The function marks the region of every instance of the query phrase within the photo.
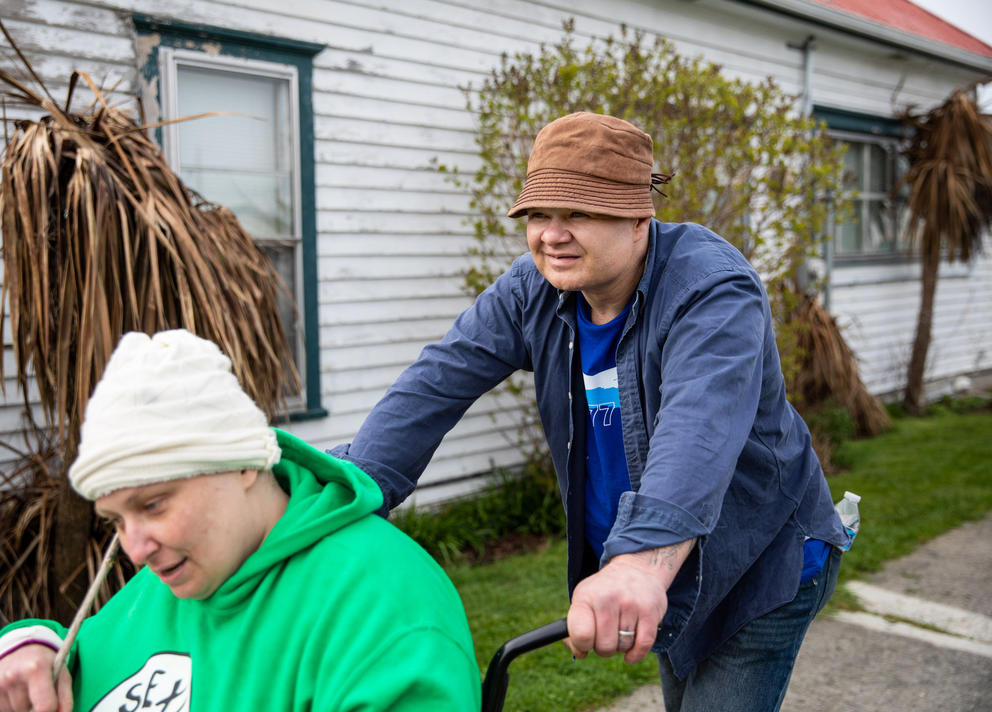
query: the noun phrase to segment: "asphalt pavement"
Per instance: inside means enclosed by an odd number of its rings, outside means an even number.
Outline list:
[[[888,562],[880,572],[850,586],[868,612],[842,612],[814,620],[799,655],[781,712],[992,712],[992,512],[982,520],[967,523],[927,543],[908,556]],[[662,712],[664,708],[659,686],[649,685],[597,712]]]

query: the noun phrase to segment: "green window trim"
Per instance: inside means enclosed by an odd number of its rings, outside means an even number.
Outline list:
[[[830,130],[834,130],[896,138],[906,137],[908,128],[896,118],[883,117],[847,110],[815,105],[813,109],[813,117],[819,121],[824,121]]]
[[[316,220],[313,88],[313,56],[324,49],[324,45],[210,26],[179,22],[133,13],[132,18],[138,36],[157,36],[158,46],[190,50],[220,49],[222,56],[270,62],[294,66],[297,72],[300,162],[300,246],[302,262],[301,270],[303,303],[301,307],[304,333],[305,382],[303,386],[303,407],[288,414],[290,422],[325,417],[328,412],[321,407],[320,367],[316,242]],[[158,87],[161,74],[157,52],[149,52],[139,69],[146,85]],[[161,146],[161,130],[157,129],[159,142]]]
[[[864,174],[857,172],[859,181],[873,181],[878,174],[876,167],[881,169],[887,180],[884,187],[869,188],[865,183],[854,189],[861,194],[855,197],[855,209],[859,217],[855,227],[860,248],[852,249],[842,247],[843,232],[839,223],[835,237],[835,247],[832,258],[838,265],[883,264],[914,262],[918,255],[904,235],[905,196],[890,197],[890,192],[898,182],[901,172],[897,148],[911,129],[898,119],[817,105],[813,109],[813,118],[826,124],[827,130],[837,139],[846,142],[859,152],[884,149],[890,156],[883,165],[872,162],[871,169],[866,165]],[[868,230],[875,236],[880,225],[890,228],[882,232],[883,237],[889,234],[890,240],[879,242],[868,239]],[[880,204],[888,213],[881,221],[875,212]],[[879,249],[885,243],[892,247]]]

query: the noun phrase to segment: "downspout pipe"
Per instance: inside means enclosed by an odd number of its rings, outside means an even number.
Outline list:
[[[815,37],[810,35],[801,43],[797,43],[791,42],[786,45],[791,49],[799,50],[803,55],[804,72],[801,111],[803,117],[809,117],[812,113],[813,104],[812,95],[813,67],[815,44]]]
[[[812,94],[815,42],[815,36],[809,34],[802,43],[787,42],[788,48],[800,51],[803,56],[803,88],[801,98],[801,115],[805,118],[811,116],[813,112],[813,98]],[[834,229],[834,201],[832,195],[826,195],[828,213],[825,228],[827,238],[824,245],[824,258],[825,266],[824,283],[822,291],[823,306],[829,313],[831,296],[830,291],[830,282],[832,270]],[[799,280],[801,290],[806,291],[809,286],[808,269],[804,268],[801,272]]]

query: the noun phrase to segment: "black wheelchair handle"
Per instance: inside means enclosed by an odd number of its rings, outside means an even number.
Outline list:
[[[522,634],[506,642],[495,654],[490,662],[482,687],[482,712],[502,712],[509,681],[508,667],[515,658],[525,653],[561,640],[568,636],[566,621],[564,618]]]

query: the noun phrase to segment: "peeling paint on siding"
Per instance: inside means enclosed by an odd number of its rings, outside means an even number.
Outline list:
[[[9,18],[15,18],[21,15],[26,6],[26,0],[4,0],[4,4],[3,11],[5,16]]]
[[[157,74],[150,78],[145,76],[140,70],[137,74],[138,78],[138,95],[141,99],[145,122],[153,124],[161,120],[162,113],[159,101],[159,78]],[[134,40],[136,59],[136,67],[145,67],[150,57],[158,51],[162,39],[158,33],[152,33],[146,35],[138,34]]]

